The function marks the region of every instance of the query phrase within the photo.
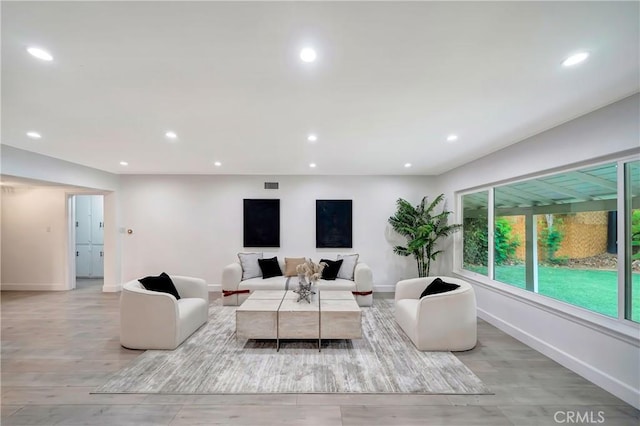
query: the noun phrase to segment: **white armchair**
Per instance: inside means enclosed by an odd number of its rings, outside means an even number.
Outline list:
[[[120,341],[122,346],[132,349],[174,349],[202,325],[207,322],[209,302],[207,285],[203,279],[181,276],[170,276],[181,298],[177,300],[173,295],[166,293],[146,290],[138,280],[133,280],[124,284],[122,289],[120,305]]]
[[[404,280],[397,283],[395,294],[395,315],[396,321],[418,349],[422,351],[462,351],[472,349],[477,343],[476,299],[473,287],[465,281],[449,277],[428,277]],[[446,282],[461,286],[453,291],[419,297],[425,289],[435,278],[440,278]]]

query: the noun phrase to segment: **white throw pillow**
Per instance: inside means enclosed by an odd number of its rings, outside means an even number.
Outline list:
[[[238,255],[241,265],[243,271],[242,280],[245,280],[262,276],[262,272],[258,260],[263,258],[263,253],[238,253]]]
[[[338,260],[342,259],[343,262],[338,273],[337,278],[345,279],[353,281],[354,279],[354,273],[355,267],[358,261],[359,254],[351,254],[349,255],[338,255],[337,258]]]

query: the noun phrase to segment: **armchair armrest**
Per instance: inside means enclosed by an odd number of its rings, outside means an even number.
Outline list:
[[[177,301],[173,295],[167,293],[150,291],[145,289],[128,286],[122,289],[120,305],[120,320],[121,328],[120,339],[123,347],[138,347],[157,342],[164,342],[168,346],[172,346],[178,338],[178,329],[179,317]]]
[[[414,279],[401,280],[396,284],[395,293],[395,301],[403,299],[419,299],[421,294],[427,286],[432,280],[428,278],[412,278]]]
[[[201,298],[208,302],[209,298],[207,285],[204,279],[184,276],[176,276],[178,275],[170,277],[174,284],[181,298]]]

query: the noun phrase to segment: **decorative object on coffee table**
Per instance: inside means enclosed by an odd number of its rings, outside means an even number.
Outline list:
[[[322,272],[326,265],[323,261],[317,264],[310,259],[306,259],[304,263],[300,264],[296,268],[299,278],[299,288],[293,291],[298,294],[298,298],[297,302],[304,300],[311,304],[311,296],[316,294],[315,290],[317,287],[317,282],[322,276]]]
[[[311,297],[317,293],[312,289],[312,285],[310,281],[310,283],[306,283],[303,277],[299,282],[299,287],[297,290],[293,290],[293,292],[298,294],[297,303],[303,300],[307,302],[307,303],[311,303]]]
[[[326,267],[326,263],[322,262],[317,264],[310,259],[306,259],[305,262],[297,266],[296,270],[299,276],[301,282],[305,277],[309,282],[310,284],[315,285],[318,280],[322,278],[322,270]]]

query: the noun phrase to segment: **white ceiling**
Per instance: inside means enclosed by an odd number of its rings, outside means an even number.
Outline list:
[[[639,91],[639,2],[406,2],[349,2],[331,3],[287,2],[2,2],[2,143],[116,173],[327,174],[438,174]],[[568,69],[559,65],[570,53],[586,49],[592,54],[584,64]],[[55,56],[52,62],[39,61],[25,51],[31,45],[43,46]],[[301,63],[298,50],[312,44],[319,53],[314,64]],[[163,135],[168,129],[177,132],[179,141],[171,143]],[[32,129],[43,134],[42,140],[31,140],[24,134]],[[319,141],[312,145],[305,139],[310,132],[318,133]],[[460,135],[455,144],[444,141],[450,132]]]

